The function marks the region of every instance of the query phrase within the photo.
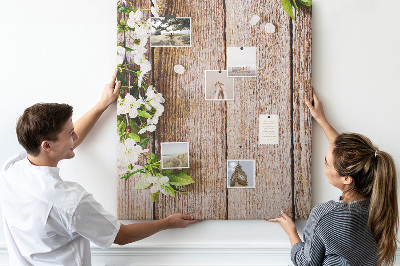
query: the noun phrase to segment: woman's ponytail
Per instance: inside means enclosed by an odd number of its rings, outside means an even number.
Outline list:
[[[397,244],[396,240],[398,228],[398,213],[397,190],[397,179],[395,166],[391,156],[387,152],[378,151],[376,154],[377,167],[375,177],[370,203],[370,211],[369,215],[368,226],[377,244],[380,257],[378,264],[384,264],[393,265],[395,257],[395,253],[397,248]]]
[[[394,263],[397,245],[396,241],[399,219],[397,197],[397,178],[395,166],[392,158],[388,153],[378,150],[369,139],[362,135],[351,133],[345,133],[338,136],[335,141],[333,150],[334,166],[340,176],[349,176],[354,179],[348,191],[343,192],[355,192],[365,197],[370,199],[370,208],[369,213],[368,226],[374,238],[378,248],[379,256],[378,265],[386,264],[390,265]]]

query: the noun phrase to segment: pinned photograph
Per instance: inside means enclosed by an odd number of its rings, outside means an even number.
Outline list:
[[[255,188],[255,160],[227,160],[227,188]]]
[[[227,70],[205,70],[205,100],[220,100],[225,101],[230,100],[234,100],[234,78],[227,77]]]
[[[162,169],[176,169],[189,168],[189,143],[187,142],[169,142],[165,143],[161,143],[161,163]]]
[[[191,47],[191,18],[189,17],[152,17],[151,20],[151,26],[150,47]]]
[[[227,47],[227,59],[228,77],[256,77],[257,69],[257,47]]]

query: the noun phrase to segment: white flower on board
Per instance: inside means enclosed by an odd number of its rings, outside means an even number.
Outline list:
[[[158,5],[153,6],[151,8],[151,12],[154,17],[159,17],[159,15],[160,9]]]
[[[152,194],[157,192],[161,189],[161,185],[157,183],[158,184],[153,185],[150,189],[150,191]]]
[[[118,65],[123,63],[125,56],[125,48],[121,46],[117,46],[117,63]]]
[[[141,129],[138,133],[138,134],[142,134],[146,132],[154,132],[156,128],[156,126],[154,125],[149,125],[146,127]]]
[[[137,9],[136,12],[131,11],[129,14],[129,19],[132,19],[134,21],[138,21],[142,20],[143,16],[143,14],[141,10],[139,9]]]
[[[147,131],[150,132],[154,132],[156,128],[156,126],[154,125],[148,125],[147,127]]]
[[[153,183],[154,184],[158,182],[158,178],[154,176],[150,176],[147,181],[150,183]]]
[[[144,102],[142,98],[139,98],[137,99],[130,94],[128,92],[125,97],[123,106],[121,109],[127,113],[129,114],[130,118],[136,118],[138,115],[138,110]]]
[[[150,70],[151,72],[151,63],[147,60],[143,60],[140,64],[140,69],[143,74],[145,74],[149,72]]]

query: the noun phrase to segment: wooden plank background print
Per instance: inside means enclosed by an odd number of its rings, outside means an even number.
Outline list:
[[[295,22],[285,13],[279,1],[275,0],[160,0],[161,16],[168,15],[191,18],[191,47],[148,47],[148,56],[153,68],[148,77],[165,99],[165,110],[154,133],[149,135],[150,141],[146,148],[152,152],[159,153],[163,142],[189,142],[190,166],[188,173],[196,182],[183,188],[190,192],[173,197],[160,194],[159,200],[152,204],[150,191],[133,189],[141,174],[118,182],[118,219],[141,220],[160,219],[177,212],[194,215],[197,219],[261,219],[278,217],[282,209],[296,219],[307,219],[311,209],[311,116],[303,101],[305,97],[311,98],[311,8],[300,8]],[[227,47],[257,47],[257,77],[235,77],[234,101],[205,101],[205,70],[227,70]],[[255,159],[255,188],[227,189],[227,159]],[[279,114],[279,145],[259,145],[259,117],[263,114]],[[131,1],[125,3],[139,9],[151,9],[151,0]],[[275,33],[266,33],[264,25],[271,22],[276,28]],[[125,43],[130,41],[124,33],[118,33],[118,43]],[[253,15],[259,15],[261,19],[255,26],[248,23]],[[182,75],[174,71],[174,65],[184,65],[185,71]],[[118,12],[118,21],[125,19],[125,14]],[[150,17],[152,12],[143,10],[145,16]],[[124,74],[127,80],[131,78],[128,74]],[[118,175],[123,176],[119,169]]]

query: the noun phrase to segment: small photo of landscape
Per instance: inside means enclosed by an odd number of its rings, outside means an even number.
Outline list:
[[[191,18],[189,17],[173,18],[157,17],[151,17],[151,25],[150,47],[191,47]]]
[[[169,142],[165,143],[161,143],[161,163],[162,169],[176,169],[189,168],[189,143],[187,142]]]
[[[257,77],[257,47],[227,47],[227,68],[228,72],[227,77]]]

